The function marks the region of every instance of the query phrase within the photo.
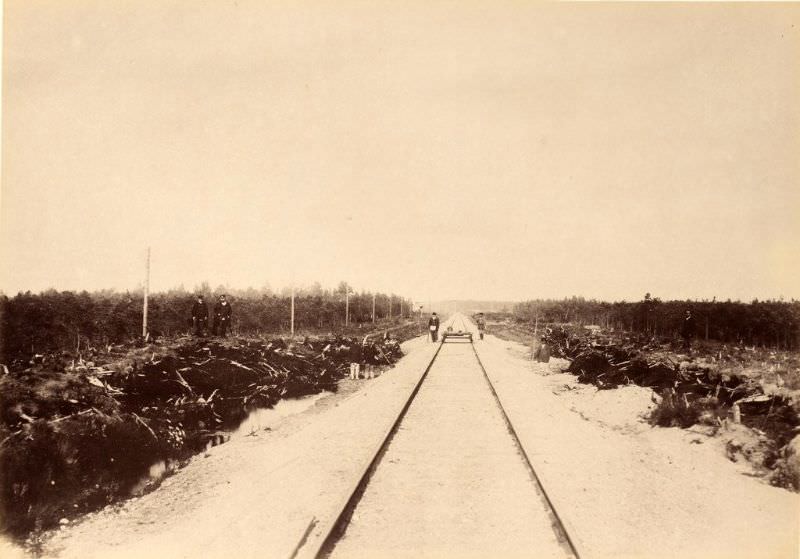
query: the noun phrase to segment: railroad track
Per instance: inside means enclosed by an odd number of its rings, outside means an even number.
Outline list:
[[[440,343],[435,354],[337,515],[315,542],[302,541],[291,557],[418,556],[464,556],[521,556],[580,557],[577,550],[515,430],[471,341]],[[474,330],[474,326],[460,314],[447,321],[454,331]]]

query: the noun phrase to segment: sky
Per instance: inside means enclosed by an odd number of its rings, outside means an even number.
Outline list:
[[[151,246],[151,289],[158,290],[201,284],[249,287],[349,283],[359,290],[382,290],[420,299],[521,299],[576,295],[607,300],[640,299],[646,291],[662,298],[800,298],[800,6],[792,4],[549,4],[514,2],[296,2],[136,0],[132,2],[5,0],[3,38],[2,187],[0,191],[0,290],[10,295],[20,290],[134,288],[143,285],[146,247]]]

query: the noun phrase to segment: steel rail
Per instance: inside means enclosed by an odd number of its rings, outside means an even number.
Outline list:
[[[330,554],[336,542],[344,532],[349,521],[374,472],[377,468],[411,405],[419,391],[442,348],[442,344],[441,341],[423,373],[413,389],[395,420],[373,454],[373,457],[349,493],[335,520],[324,533],[323,537],[319,538],[315,547],[303,553],[304,557],[308,552],[308,556],[317,558],[326,557]],[[300,545],[292,555],[293,558],[298,556]]]
[[[572,554],[576,559],[580,559],[580,555],[573,539],[569,534],[563,521],[558,513],[554,504],[549,496],[526,451],[507,413],[482,362],[478,353],[473,343],[472,348],[481,370],[505,422],[507,429],[513,440],[530,474],[539,490],[552,517],[552,525],[555,532],[563,538]]]
[[[371,459],[348,494],[335,519],[310,548],[302,549],[312,529],[320,522],[317,518],[313,519],[303,538],[291,555],[292,559],[299,556],[321,558],[328,557],[345,531],[353,513],[406,415],[438,357],[444,342],[440,341],[432,358],[404,404],[398,415],[379,444]],[[576,559],[580,559],[580,555],[574,542],[548,494],[508,416],[475,347],[474,343],[470,342],[475,357],[496,404],[500,411],[507,429],[531,477],[539,491],[551,518],[551,525],[554,531],[568,550]]]

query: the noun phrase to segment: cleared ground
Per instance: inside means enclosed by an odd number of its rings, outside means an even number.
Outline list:
[[[646,410],[649,399],[644,388],[632,387],[607,392],[575,384],[574,378],[526,358],[529,348],[490,337],[474,344],[536,469],[583,558],[656,557],[794,558],[798,556],[798,496],[745,475],[747,469],[726,459],[713,438],[679,429],[652,428],[636,419],[636,412]],[[44,547],[45,556],[84,557],[289,557],[307,530],[309,535],[299,554],[319,541],[382,438],[435,351],[434,345],[417,339],[406,345],[408,354],[394,369],[375,381],[354,381],[362,386],[354,393],[322,399],[315,407],[269,430],[216,447],[168,480],[163,488],[118,508],[109,508],[59,532]],[[420,502],[406,519],[413,528],[436,520],[435,516],[423,516],[425,508],[456,517],[472,515],[462,504],[448,502],[452,492],[443,486],[435,497]],[[485,448],[492,448],[499,435],[472,441],[477,462],[488,460]],[[465,378],[457,375],[442,388],[458,393]],[[503,553],[475,548],[473,555],[497,557]],[[450,550],[462,545],[451,540],[441,555],[452,558]],[[457,470],[450,470],[450,484],[460,483]],[[0,556],[12,556],[13,549],[2,548]],[[507,473],[499,467],[493,472],[498,479]],[[464,414],[464,421],[474,422],[473,414]],[[519,463],[514,455],[502,464]],[[429,457],[414,456],[421,464]],[[396,532],[408,534],[398,523]],[[398,500],[407,488],[398,488]]]

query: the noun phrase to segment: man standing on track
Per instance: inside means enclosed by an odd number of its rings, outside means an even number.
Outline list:
[[[435,343],[438,338],[438,332],[440,324],[439,318],[435,312],[433,312],[429,320],[428,325],[431,337],[431,341]]]
[[[214,309],[214,333],[222,337],[226,337],[228,327],[229,329],[232,311],[231,306],[227,301],[225,294],[219,296],[219,300]]]
[[[195,336],[203,336],[207,333],[208,319],[208,308],[205,302],[202,294],[198,294],[195,302],[192,308],[192,319]]]

